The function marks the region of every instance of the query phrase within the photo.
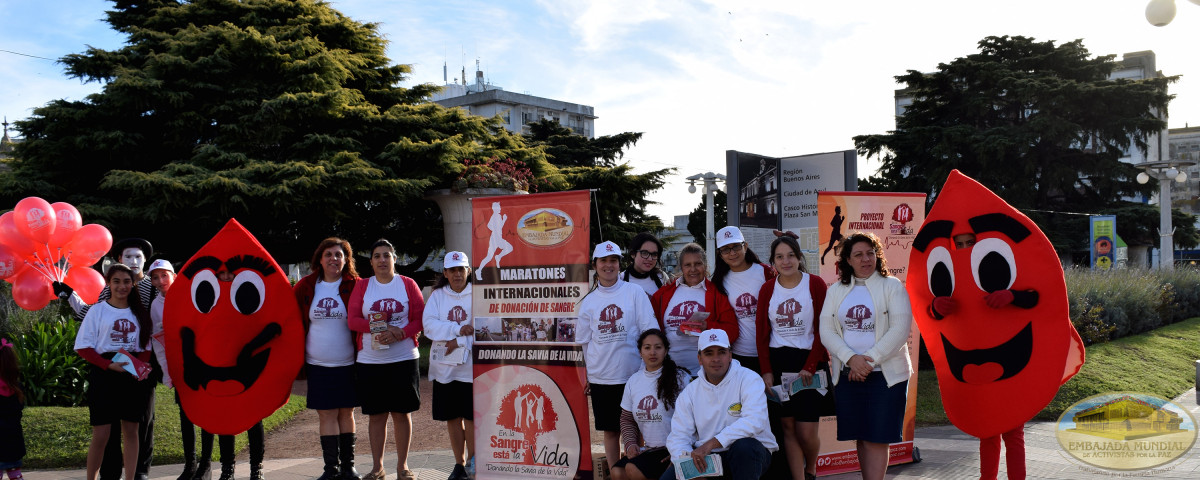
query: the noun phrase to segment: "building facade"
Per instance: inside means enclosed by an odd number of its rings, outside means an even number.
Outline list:
[[[594,122],[597,117],[594,113],[594,107],[590,106],[519,93],[506,91],[485,81],[483,72],[477,68],[474,83],[468,84],[464,76],[462,83],[448,83],[442,86],[442,90],[432,96],[431,100],[446,107],[460,107],[472,114],[487,117],[499,116],[503,119],[505,128],[514,133],[521,134],[528,133],[527,124],[543,120],[552,120],[580,135],[590,138],[595,138]]]

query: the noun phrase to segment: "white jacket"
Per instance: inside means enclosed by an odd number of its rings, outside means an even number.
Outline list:
[[[472,356],[473,335],[459,336],[462,326],[473,324],[471,287],[469,283],[461,292],[456,292],[448,285],[432,292],[425,306],[422,318],[424,334],[434,341],[449,341],[457,338],[458,347],[466,349],[467,362],[457,365],[452,365],[431,361],[429,365],[429,380],[445,384],[455,381],[473,383]],[[465,319],[460,323],[449,320],[449,314],[456,306],[465,310]]]
[[[729,371],[719,384],[715,385],[708,381],[702,371],[699,377],[687,385],[677,398],[670,433],[666,441],[667,447],[672,457],[684,455],[715,437],[723,447],[712,450],[716,452],[724,451],[735,441],[742,438],[754,438],[760,441],[764,447],[773,452],[779,448],[770,430],[767,410],[766,387],[760,375],[747,368],[741,366],[737,360],[731,360]]]
[[[657,320],[648,296],[641,287],[619,280],[611,287],[598,286],[580,302],[576,341],[583,344],[588,382],[607,385],[623,385],[642,365],[637,345],[637,339],[643,331],[657,327]]]
[[[872,366],[879,366],[889,386],[908,380],[912,371],[908,345],[913,318],[908,294],[902,282],[895,277],[884,277],[876,271],[864,281],[874,304],[874,316],[876,345],[863,354],[875,360]],[[842,302],[854,287],[853,280],[849,286],[836,280],[828,289],[820,322],[821,339],[830,356],[832,379],[834,385],[838,382],[843,365],[857,353],[846,344],[842,332],[842,323],[837,319]]]

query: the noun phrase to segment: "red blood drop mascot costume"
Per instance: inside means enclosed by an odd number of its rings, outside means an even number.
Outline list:
[[[1078,372],[1084,360],[1084,347],[1069,318],[1067,292],[1060,261],[1048,239],[1031,220],[976,181],[954,169],[950,175],[914,241],[907,284],[916,321],[937,373],[942,399],[949,420],[962,431],[981,439],[981,469],[984,480],[997,478],[1001,435],[1008,449],[1008,478],[1025,478],[1023,425],[1051,401],[1061,385]],[[974,239],[974,245],[956,247],[954,239],[961,236]]]
[[[174,379],[183,409],[195,424],[214,434],[234,435],[248,430],[287,402],[293,382],[303,363],[304,334],[299,310],[288,281],[275,261],[260,243],[235,220],[231,220],[183,266],[166,301],[164,312],[164,326],[170,376]],[[262,445],[251,445],[251,452],[262,452]]]

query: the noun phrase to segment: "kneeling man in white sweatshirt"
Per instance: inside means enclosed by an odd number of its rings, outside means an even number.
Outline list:
[[[698,379],[687,385],[677,398],[670,432],[666,444],[672,458],[689,455],[701,469],[704,465],[703,458],[710,453],[716,453],[721,457],[725,478],[736,480],[757,480],[768,470],[771,453],[779,448],[770,430],[767,411],[766,387],[760,376],[731,358],[729,336],[721,329],[709,329],[699,335],[698,356],[702,371]],[[659,480],[674,480],[676,476],[673,464]]]

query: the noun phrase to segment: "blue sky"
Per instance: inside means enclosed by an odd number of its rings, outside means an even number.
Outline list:
[[[1151,27],[1144,18],[1145,2],[1128,0],[1012,0],[1005,2],[930,0],[836,2],[800,0],[775,2],[651,0],[469,2],[465,1],[341,0],[330,3],[355,20],[378,23],[391,44],[388,53],[393,62],[414,65],[413,82],[442,84],[442,63],[448,63],[451,78],[460,76],[464,66],[471,77],[477,58],[490,82],[508,90],[595,106],[597,134],[639,131],[646,135],[625,157],[639,170],[679,167],[679,173],[657,197],[664,204],[650,209],[669,223],[672,215],[685,214],[703,199],[699,194],[687,194],[685,176],[706,171],[723,172],[725,149],[784,156],[852,149],[853,135],[885,132],[893,127],[895,77],[910,69],[930,72],[938,63],[975,52],[977,41],[988,35],[1022,35],[1061,42],[1082,38],[1093,55],[1155,50],[1159,71],[1184,77],[1170,89],[1177,96],[1170,108],[1170,126],[1200,125],[1200,66],[1196,32],[1200,30],[1200,5],[1178,0],[1176,20],[1166,27]],[[55,59],[90,46],[117,49],[124,39],[101,21],[110,2],[96,0],[0,1],[0,114],[16,120],[54,99],[79,99],[101,87],[65,77]],[[875,164],[860,158],[859,176],[874,172]]]

